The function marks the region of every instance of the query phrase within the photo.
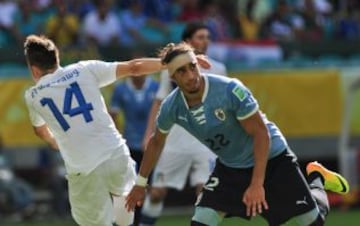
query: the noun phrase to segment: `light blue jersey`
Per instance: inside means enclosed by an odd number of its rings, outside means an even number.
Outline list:
[[[146,128],[147,122],[153,101],[158,88],[158,83],[154,80],[147,76],[145,82],[142,89],[136,89],[129,79],[115,87],[113,95],[111,101],[111,108],[113,112],[118,112],[121,110],[123,111],[125,120],[125,124],[123,136],[127,141],[129,148],[133,150],[142,150],[142,143],[144,135]]]
[[[241,125],[238,120],[242,120],[248,118],[259,110],[258,103],[249,90],[238,80],[216,75],[203,74],[205,81],[205,87],[202,99],[202,104],[189,108],[183,95],[179,88],[176,88],[163,102],[157,118],[157,126],[162,133],[168,133],[174,123],[181,126],[207,146],[218,156],[220,161],[226,166],[236,168],[246,168],[254,166],[253,142],[253,138],[247,134]],[[268,121],[264,114],[263,117],[271,135],[271,145],[269,155],[269,160],[283,152],[287,147],[286,140],[274,123]]]

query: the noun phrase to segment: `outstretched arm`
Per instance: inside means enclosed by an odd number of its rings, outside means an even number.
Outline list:
[[[160,58],[141,58],[137,59],[134,59],[129,61],[119,62],[116,69],[116,74],[117,78],[121,78],[132,75],[135,76],[147,74],[151,74],[157,72],[161,70],[166,69],[166,65],[163,65]],[[211,65],[204,55],[198,55],[197,58],[199,65],[205,69],[210,68]]]
[[[132,75],[137,76],[139,75],[150,74],[157,72],[163,69],[165,69],[165,67],[161,62],[160,58],[140,58],[138,59],[134,59],[129,61],[119,62],[117,67],[116,70],[116,74],[117,78],[120,78]]]

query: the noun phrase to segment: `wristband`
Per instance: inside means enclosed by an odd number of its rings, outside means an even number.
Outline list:
[[[148,179],[144,177],[139,174],[137,177],[135,184],[138,186],[145,187],[147,186],[147,183]]]

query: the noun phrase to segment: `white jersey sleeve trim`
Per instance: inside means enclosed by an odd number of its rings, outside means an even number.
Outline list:
[[[171,131],[169,130],[164,130],[160,128],[158,128],[159,131],[164,134],[167,134]]]
[[[259,108],[258,104],[253,110],[246,115],[241,117],[239,116],[237,116],[237,119],[240,120],[244,120],[250,117],[256,113],[259,109]]]
[[[209,84],[208,77],[206,75],[202,75],[204,79],[205,83],[205,87],[204,92],[202,98],[202,99],[203,104],[208,94],[209,88]]]

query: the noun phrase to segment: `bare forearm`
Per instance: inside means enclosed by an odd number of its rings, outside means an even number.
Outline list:
[[[129,76],[134,76],[138,75],[151,74],[160,71],[166,67],[162,65],[160,58],[139,58],[141,59],[136,59],[124,62],[120,62],[117,68],[116,75],[117,73],[117,78],[119,78]]]
[[[144,136],[144,143],[147,143],[148,139],[149,140],[155,129],[155,125],[156,115],[159,109],[161,102],[160,100],[156,99],[155,99],[152,106],[149,116],[147,124],[147,127]]]
[[[162,70],[166,67],[162,64],[160,59],[158,58],[143,58],[145,59],[133,60],[133,65],[134,65],[133,69],[133,73],[134,75],[138,75],[149,74],[157,72]]]
[[[45,141],[55,150],[59,150],[59,148],[55,139],[53,138],[55,137],[50,137]]]
[[[139,174],[143,177],[147,178],[150,174],[158,160],[162,151],[164,144],[165,143],[157,141],[153,138],[154,137],[150,138],[149,144],[148,144],[145,152],[144,153],[143,159],[140,167]]]
[[[54,149],[57,150],[59,150],[59,148],[55,139],[52,134],[48,134],[48,135],[40,137],[42,139],[49,145]]]
[[[35,134],[40,138],[43,140],[53,148],[53,149],[58,150],[59,150],[59,148],[55,139],[52,133],[48,128],[47,126],[43,126],[41,127],[36,127],[35,130]]]
[[[255,161],[252,177],[251,184],[262,185],[263,185],[265,178],[266,169],[270,144],[270,140],[269,135],[266,131],[262,131],[260,132],[254,136],[254,163]]]
[[[116,73],[117,78],[122,78],[128,76],[137,76],[147,74],[151,74],[162,70],[167,68],[166,65],[163,65],[160,58],[138,58],[140,59],[135,59],[128,61],[123,62],[119,62],[117,66]],[[202,68],[208,69],[211,66],[207,59],[202,55],[198,55],[197,58],[198,62]]]

